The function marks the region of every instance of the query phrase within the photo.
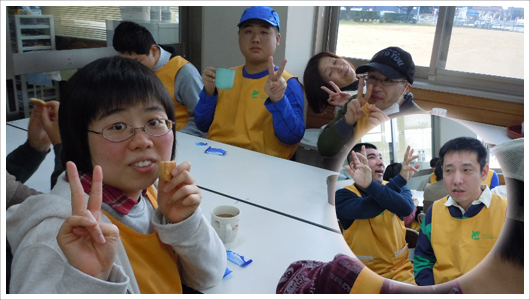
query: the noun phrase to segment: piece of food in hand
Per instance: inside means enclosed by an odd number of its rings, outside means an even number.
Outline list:
[[[176,165],[176,162],[174,161],[160,161],[159,164],[159,178],[165,180],[165,181],[169,181],[172,179],[172,175],[171,173],[174,167],[175,169]]]
[[[364,113],[369,114],[371,113],[371,110],[369,108],[370,105],[374,105],[373,104],[365,103],[367,104],[363,105],[362,109]]]
[[[35,104],[39,104],[45,106],[48,104],[44,101],[40,99],[36,98],[30,98],[29,100]]]

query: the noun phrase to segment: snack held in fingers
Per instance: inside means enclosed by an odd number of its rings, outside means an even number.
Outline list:
[[[166,181],[170,181],[172,179],[172,175],[171,172],[176,166],[176,162],[174,161],[160,161],[159,164],[159,177],[164,180]]]
[[[44,101],[40,99],[36,98],[30,98],[29,100],[35,104],[39,104],[45,106],[48,104]]]
[[[362,109],[364,113],[369,114],[371,113],[369,112],[371,112],[369,108],[371,104],[372,106],[373,104],[366,103],[366,104],[362,106]]]

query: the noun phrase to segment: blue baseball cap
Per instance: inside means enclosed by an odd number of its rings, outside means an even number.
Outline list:
[[[262,20],[276,27],[280,30],[280,22],[278,14],[271,8],[266,6],[255,6],[245,9],[241,17],[238,27],[244,22],[248,20],[255,19]]]

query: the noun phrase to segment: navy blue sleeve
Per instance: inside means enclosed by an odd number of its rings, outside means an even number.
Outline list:
[[[398,216],[402,219],[406,216],[410,215],[414,210],[415,206],[413,202],[410,190],[403,186],[407,183],[402,176],[398,175],[385,186],[373,180],[371,184],[360,194],[364,197],[360,197],[348,189],[341,189],[336,192],[335,196],[336,214],[341,223],[346,229],[355,219],[368,219],[373,218],[382,213],[385,209],[390,211]]]
[[[421,225],[418,239],[414,253],[414,264],[413,262],[415,280],[418,286],[434,285],[433,267],[436,262],[436,257],[435,257],[431,242],[431,233],[432,211],[432,205],[427,211]]]
[[[398,175],[388,181],[387,185],[382,185],[372,180],[372,183],[364,190],[371,195],[378,204],[401,218],[408,216],[413,212],[415,207],[410,190],[405,186],[407,182],[401,175]]]
[[[291,145],[298,143],[301,141],[305,132],[304,111],[304,102],[302,86],[295,77],[293,77],[287,81],[287,87],[283,98],[277,102],[272,102],[269,97],[265,102],[265,106],[272,115],[273,119],[273,127],[276,135],[281,142]]]
[[[194,115],[195,113],[195,121],[197,128],[203,132],[208,132],[209,129],[213,121],[218,97],[217,90],[215,90],[215,94],[212,96],[207,95],[203,87],[199,96],[199,100],[195,108]]]

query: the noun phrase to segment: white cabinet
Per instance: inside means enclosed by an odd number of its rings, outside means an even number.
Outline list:
[[[10,15],[10,25],[11,35],[15,37],[12,41],[12,49],[13,53],[18,53],[34,51],[52,50],[56,50],[54,25],[53,16],[49,15]],[[51,80],[51,86],[45,86],[44,82],[49,80],[28,81],[28,77],[38,77],[34,74],[30,75],[16,75],[13,84],[14,87],[15,107],[8,107],[8,112],[12,112],[23,113],[24,117],[29,117],[32,106],[28,98],[39,98],[45,101],[54,100],[59,100],[59,92],[58,81]],[[40,75],[45,77],[42,73]]]

